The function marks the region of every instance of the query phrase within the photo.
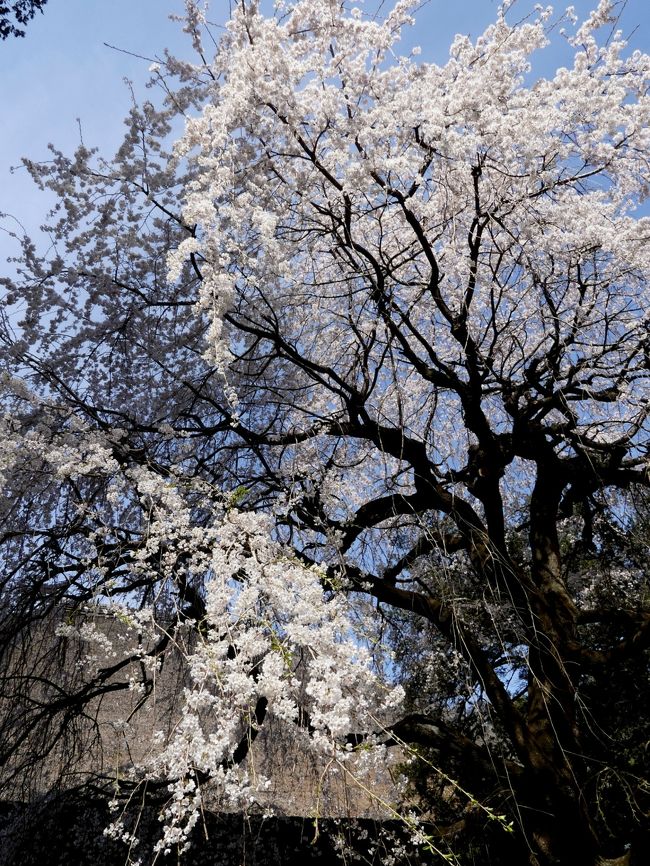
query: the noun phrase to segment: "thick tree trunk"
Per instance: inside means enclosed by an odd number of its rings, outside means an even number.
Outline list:
[[[577,645],[577,611],[563,581],[560,547],[557,532],[557,513],[563,485],[550,466],[538,464],[538,474],[531,500],[531,525],[530,530],[531,572],[534,589],[529,598],[532,640],[529,646],[529,679],[527,719],[529,735],[529,788],[523,820],[524,828],[529,831],[536,856],[531,862],[546,866],[565,864],[572,866],[596,866],[599,850],[598,837],[582,794],[584,770],[579,728],[576,717],[577,691],[575,683],[578,667],[571,659],[571,648]]]

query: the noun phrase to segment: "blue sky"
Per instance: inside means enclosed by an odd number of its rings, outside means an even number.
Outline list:
[[[48,209],[48,199],[34,187],[24,169],[10,174],[10,167],[19,165],[22,155],[36,160],[48,158],[48,141],[70,153],[79,142],[79,117],[86,146],[98,146],[106,156],[117,148],[123,132],[122,119],[129,109],[130,95],[123,78],[131,79],[139,96],[144,96],[149,64],[167,46],[175,55],[190,56],[191,46],[179,23],[168,20],[169,13],[181,14],[184,0],[49,0],[43,15],[38,15],[28,27],[26,38],[0,42],[0,76],[2,99],[2,128],[0,132],[0,211],[18,217],[31,234],[36,232]],[[478,36],[497,13],[497,0],[429,0],[418,13],[416,26],[405,41],[422,47],[422,59],[444,62],[450,42],[457,31]],[[621,16],[621,26],[634,48],[650,51],[650,2],[646,0],[627,0]],[[4,231],[0,230],[0,271],[5,271],[5,261],[17,248]],[[229,0],[212,0],[210,18],[218,23],[226,20]],[[567,62],[559,46],[545,58],[545,74],[550,66]],[[517,0],[510,18],[522,17],[531,7],[529,0]],[[573,0],[577,12],[582,18],[597,0]],[[16,228],[16,224],[1,218],[0,227]],[[123,52],[131,52],[147,59],[140,59]],[[119,47],[122,51],[106,47],[105,43]],[[558,10],[567,3],[555,4]]]

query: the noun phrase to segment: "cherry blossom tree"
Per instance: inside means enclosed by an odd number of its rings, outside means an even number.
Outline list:
[[[188,2],[188,27],[200,60],[191,66],[167,56],[151,70],[166,103],[133,107],[124,144],[110,163],[85,149],[30,168],[37,182],[60,195],[47,256],[24,238],[17,277],[4,279],[8,302],[3,321],[3,643],[12,659],[18,639],[63,608],[93,604],[133,622],[143,637],[113,663],[88,664],[81,679],[30,699],[41,670],[5,677],[4,695],[20,694],[20,713],[8,716],[3,759],[11,764],[33,737],[45,752],[101,691],[134,688],[121,673],[140,661],[143,702],[153,689],[157,667],[169,653],[181,654],[187,669],[185,700],[175,732],[132,776],[170,787],[161,850],[185,843],[200,814],[207,781],[232,808],[254,800],[262,784],[246,771],[257,734],[272,715],[340,772],[361,777],[396,747],[412,757],[413,798],[403,818],[430,857],[451,856],[442,840],[494,827],[512,863],[595,865],[602,857],[640,856],[650,805],[642,724],[624,724],[621,696],[647,721],[650,617],[647,573],[650,219],[644,215],[650,172],[649,56],[628,51],[606,0],[582,23],[546,8],[515,24],[506,8],[478,40],[456,37],[444,66],[397,53],[415,4],[401,0],[381,18],[333,0],[294,0],[267,13],[255,2],[238,3],[212,60],[200,39],[208,27],[198,7]],[[544,49],[559,22],[573,59],[549,78],[531,74],[532,54]],[[169,151],[179,116],[186,130]]]

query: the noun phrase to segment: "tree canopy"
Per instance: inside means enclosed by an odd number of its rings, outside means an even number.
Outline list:
[[[21,37],[25,37],[25,31],[21,28],[26,25],[33,19],[37,12],[42,12],[47,0],[16,0],[16,2],[10,3],[0,2],[0,39],[6,39],[10,36]]]
[[[136,625],[149,639],[122,650],[110,665],[92,659],[64,687],[52,672],[7,663],[1,692],[13,708],[1,721],[0,761],[25,773],[32,739],[47,750],[104,690],[135,687],[121,672],[138,660],[143,703],[155,692],[156,670],[169,654],[181,655],[188,676],[181,718],[171,737],[131,777],[170,786],[160,850],[184,845],[200,816],[206,784],[231,808],[253,801],[264,780],[251,778],[246,767],[257,734],[271,717],[336,770],[364,781],[395,747],[411,759],[403,819],[428,857],[470,862],[595,865],[602,857],[643,856],[650,810],[647,739],[650,602],[648,579],[649,242],[650,56],[628,51],[606,0],[582,23],[546,8],[515,24],[505,10],[476,42],[458,35],[443,66],[397,52],[416,3],[405,0],[375,17],[333,0],[294,0],[267,14],[254,1],[238,4],[212,58],[201,40],[210,30],[197,4],[188,3],[188,23],[198,58],[193,65],[168,57],[150,71],[164,99],[132,108],[124,143],[110,161],[81,146],[71,158],[54,149],[48,164],[27,163],[37,183],[60,196],[50,221],[51,249],[43,256],[26,237],[17,276],[3,279],[7,299],[2,321],[2,643],[9,660],[39,624],[66,610],[59,634],[94,642],[68,612],[93,606]],[[531,76],[531,56],[546,47],[560,17],[574,59],[549,77]],[[185,133],[170,147],[179,116]],[[477,851],[488,826],[488,853]]]

